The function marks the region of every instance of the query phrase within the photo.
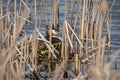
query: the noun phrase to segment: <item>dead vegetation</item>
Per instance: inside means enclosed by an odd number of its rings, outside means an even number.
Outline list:
[[[8,0],[8,1],[4,10],[4,4],[0,4],[0,55],[1,56],[0,61],[0,79],[3,80],[22,80],[26,79],[26,75],[28,75],[29,79],[34,79],[38,80],[45,79],[57,80],[58,79],[63,80],[67,79],[80,80],[117,80],[120,78],[119,71],[111,70],[111,64],[112,66],[112,62],[116,61],[114,59],[109,61],[105,64],[104,57],[105,59],[105,52],[111,53],[109,49],[111,45],[110,42],[111,27],[110,23],[111,21],[111,17],[109,13],[111,10],[111,6],[109,10],[108,4],[106,0],[65,0],[64,17],[63,22],[60,22],[59,18],[60,16],[60,8],[59,10],[60,4],[59,6],[60,1],[58,0],[52,0],[51,3],[51,7],[49,11],[49,7],[45,8],[44,7],[44,0],[34,0],[32,1],[32,5],[28,5],[30,4],[29,0],[19,0],[19,7],[17,0],[13,0],[13,1]],[[53,36],[50,32],[49,37],[49,39],[46,39],[41,32],[42,22],[42,18],[43,20],[42,13],[43,15],[45,11],[46,15],[46,25],[44,26],[49,26],[52,31],[53,26],[57,29],[62,29],[62,37],[60,46],[59,51],[52,43]],[[46,50],[47,55],[42,57],[39,53],[38,55],[39,44],[40,46],[39,41],[42,41],[46,47],[47,51]],[[21,38],[20,34],[23,30],[27,21],[31,27],[32,24],[33,33],[31,34],[23,33]],[[40,68],[38,67],[44,64],[48,67],[44,70],[46,70],[48,75],[45,77],[39,74],[42,72],[41,67]],[[103,36],[103,30],[106,26],[107,28],[107,32]],[[14,3],[13,11],[10,10],[12,4],[10,3]],[[116,56],[120,53],[119,49],[114,55]],[[48,12],[50,12],[50,16],[48,18]],[[31,14],[31,13],[34,8],[34,13]],[[67,14],[70,14],[69,18],[68,18]],[[62,27],[60,23],[64,23]],[[1,0],[1,2],[0,3],[3,3],[3,0]],[[77,5],[76,9],[73,8]],[[39,10],[39,12],[37,8],[41,8]],[[68,12],[69,10],[70,8],[70,13]],[[50,18],[50,21],[47,19]],[[40,60],[43,59],[45,60]]]

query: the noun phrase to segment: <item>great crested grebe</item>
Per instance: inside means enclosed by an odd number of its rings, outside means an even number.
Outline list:
[[[54,16],[57,16],[56,19],[55,19],[57,24],[53,24],[52,22],[52,29],[50,28],[48,28],[48,10],[46,14],[47,14],[46,17],[46,34],[49,38],[50,34],[53,36],[58,34],[59,30],[59,6],[58,4],[57,11],[57,15]],[[56,27],[55,28],[55,26],[56,26]]]
[[[46,25],[46,33],[48,37],[51,33],[52,37],[53,35],[57,35],[58,34],[58,30],[54,28],[53,24],[52,27],[52,29],[48,28],[48,25]]]

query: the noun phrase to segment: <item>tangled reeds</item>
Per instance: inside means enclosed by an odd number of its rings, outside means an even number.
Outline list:
[[[110,70],[111,65],[114,60],[109,60],[107,64],[105,64],[105,52],[110,51],[105,49],[110,49],[111,43],[110,45],[111,25],[110,26],[111,19],[110,13],[111,9],[111,6],[110,9],[106,0],[65,0],[64,18],[62,22],[60,22],[60,11],[59,6],[60,0],[51,0],[51,7],[49,11],[49,7],[44,8],[44,4],[45,4],[44,0],[33,0],[31,4],[29,0],[12,0],[14,1],[9,0],[5,5],[1,4],[5,1],[1,0],[0,3],[0,57],[1,55],[0,62],[0,80],[17,80],[32,79],[39,80],[43,79],[60,80],[67,80],[65,79],[74,80],[116,80],[120,78],[119,71]],[[58,35],[54,37],[52,33],[48,34],[50,36],[46,38],[41,32],[42,22],[44,17],[42,15],[46,12],[46,20],[45,29],[49,26],[51,31],[54,26],[58,32],[62,29],[62,39],[59,38]],[[32,26],[33,34],[27,34],[26,32],[20,35],[27,23],[32,23],[28,26]],[[106,34],[102,34],[105,27],[107,28]],[[120,51],[118,50],[115,55],[119,54]],[[42,72],[47,72],[46,74],[42,75]],[[14,3],[13,7],[10,6]],[[13,11],[10,9],[14,8]],[[71,8],[70,13],[68,12]],[[50,16],[50,21],[48,20]]]

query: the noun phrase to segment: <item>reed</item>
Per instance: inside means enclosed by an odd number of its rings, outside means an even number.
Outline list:
[[[115,59],[108,60],[108,63],[105,64],[105,52],[111,53],[110,49],[111,45],[111,15],[110,13],[113,5],[109,8],[108,4],[106,0],[70,0],[65,0],[64,18],[62,22],[60,22],[60,0],[52,0],[50,7],[45,8],[46,4],[44,0],[39,1],[37,0],[33,0],[31,4],[28,0],[20,0],[20,3],[16,0],[12,1],[8,0],[6,9],[4,10],[5,5],[0,4],[0,57],[1,55],[0,62],[0,80],[23,80],[28,78],[31,79],[41,80],[41,79],[62,80],[70,79],[71,80],[108,80],[112,79],[116,80],[120,78],[119,71],[111,70],[111,66]],[[44,10],[46,10],[46,17],[45,15],[46,22],[45,27],[49,26],[52,31],[53,27],[59,31],[59,28],[63,30],[62,33],[62,39],[59,39],[59,35],[54,37],[51,32],[48,39],[43,35],[41,31],[42,25]],[[25,32],[22,36],[20,35],[26,25],[33,26],[33,34],[28,34]],[[41,73],[46,72],[49,74],[45,78]],[[118,56],[120,49],[113,55]],[[106,34],[103,35],[103,31],[106,26]],[[56,43],[54,42],[54,38],[60,41]],[[32,24],[27,24],[28,21]],[[0,1],[2,4],[3,0]],[[45,68],[43,70],[42,66]],[[13,11],[10,9],[13,8]],[[110,57],[110,54],[107,55]],[[12,8],[12,4],[14,4],[13,6]],[[89,76],[92,74],[90,78]],[[62,23],[63,25],[59,24]],[[29,5],[32,4],[32,6]],[[50,22],[49,20],[50,17]]]

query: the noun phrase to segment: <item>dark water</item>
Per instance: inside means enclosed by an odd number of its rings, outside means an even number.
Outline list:
[[[119,49],[120,49],[120,0],[115,0],[115,3],[110,14],[112,15],[111,24],[111,53],[113,53]],[[64,7],[66,0],[59,0],[60,2],[59,1],[60,11],[60,22],[59,20],[60,25],[60,29],[59,36],[63,35],[62,34],[63,21],[64,17],[65,7]],[[45,21],[46,14],[45,16],[46,11],[45,8],[44,8],[43,12],[42,17],[41,27],[40,30],[43,35],[45,35],[46,27],[45,29],[46,19]],[[32,16],[32,21],[33,23],[31,24],[25,24],[24,29],[27,34],[32,34],[34,29],[34,18]],[[51,2],[53,0],[44,0],[44,6],[45,7],[49,7],[48,14],[49,14],[48,18],[50,22],[50,14],[51,16],[50,12],[51,14],[50,10]],[[117,70],[120,70],[120,59],[118,56],[118,60],[117,58],[116,62],[114,62],[112,67],[113,69],[117,68]],[[69,10],[67,15],[67,19],[69,19],[71,14],[70,10]],[[3,4],[5,9],[6,5],[7,0],[4,0]],[[33,0],[30,0],[29,5],[29,6],[35,4],[31,1]],[[111,6],[113,0],[108,0],[108,2]],[[38,5],[40,3],[37,3],[37,12],[38,11],[40,7]],[[34,6],[31,11],[31,14],[35,13],[34,12]],[[45,75],[49,73],[44,72],[46,73],[41,73]],[[10,10],[13,11],[13,9],[11,6]],[[19,9],[19,5],[17,5],[18,10]],[[104,32],[104,34],[106,30],[107,31],[105,27]],[[69,9],[71,9],[71,6],[69,6]],[[110,57],[114,58],[116,57],[112,56]],[[79,27],[78,25],[80,24],[78,23],[77,27]],[[78,3],[76,3],[75,8],[77,4]],[[76,0],[75,0],[76,2],[78,1]],[[13,3],[10,4],[13,5]],[[18,1],[19,3],[19,0]]]
[[[120,0],[115,0],[115,2],[113,6],[112,11],[109,13],[112,15],[111,22],[111,53],[113,53],[119,49],[120,49]],[[67,7],[64,7],[66,0],[59,0],[60,2],[59,1],[60,11],[60,22],[59,20],[60,24],[60,29],[59,36],[63,35],[62,34],[62,29],[64,16],[65,8]],[[45,9],[44,9],[42,17],[43,17],[42,22],[41,28],[41,32],[44,36],[45,34],[45,23],[46,25],[45,20],[46,22],[45,17],[46,16],[45,13],[46,13]],[[117,70],[120,70],[120,58],[118,57],[116,61],[116,62],[113,63],[112,68],[115,69],[117,68]],[[28,24],[23,28],[25,29],[27,33],[32,33],[33,31],[33,26],[29,26],[29,24]],[[43,0],[45,1],[45,5],[43,6],[47,7],[50,7],[51,5],[51,0]],[[71,11],[69,10],[68,9],[67,19],[69,19],[71,15]],[[111,6],[111,5],[113,1],[114,0],[108,0],[109,6]],[[74,6],[74,11],[76,11],[77,3],[77,0],[75,0],[76,2],[75,2],[76,4]],[[102,33],[106,33],[107,30],[105,26],[104,32]],[[50,20],[50,13],[51,13],[49,9],[48,13],[49,11],[49,22]],[[79,27],[79,22],[76,23],[78,24],[77,27]],[[115,58],[117,57],[111,56],[111,58]],[[71,9],[71,6],[69,6],[69,9]],[[76,14],[75,12],[74,16],[75,18],[75,14]]]
[[[111,47],[112,51],[111,52],[113,53],[119,49],[120,49],[120,0],[115,0],[115,3],[112,9],[111,16],[112,14],[111,25]],[[115,69],[120,70],[120,56],[119,58],[120,55],[119,55],[115,63],[114,62],[112,68],[114,69],[117,68]],[[108,0],[109,4],[112,4],[112,1],[114,0]],[[112,56],[110,56],[114,58],[116,57]]]
[[[119,49],[120,49],[120,0],[115,0],[115,3],[110,14],[112,15],[111,24],[111,45],[112,53]],[[63,34],[62,33],[62,28],[64,16],[64,12],[66,11],[64,11],[65,7],[64,8],[65,2],[67,0],[59,0],[60,2],[59,1],[60,11],[60,22],[59,20],[60,24],[60,30],[59,35]],[[46,11],[44,8],[42,17],[41,32],[44,36],[45,34],[45,26],[46,22],[45,18],[46,14],[45,16]],[[33,32],[34,26],[33,28],[34,24],[35,23],[31,24],[26,24],[24,28],[27,33],[29,34]],[[49,7],[50,9],[51,3],[52,0],[44,0],[44,5],[45,7]],[[71,14],[70,10],[69,10],[67,15],[67,19],[69,19]],[[111,5],[113,0],[108,0],[109,5]],[[49,16],[49,22],[50,20],[50,13],[51,13],[49,9],[48,13],[49,14],[48,18]],[[104,32],[107,31],[105,27]],[[77,27],[80,27],[78,25],[80,24],[78,23]],[[76,8],[77,2],[76,5],[74,5]],[[71,9],[70,5],[69,8],[70,9]],[[34,22],[33,18],[32,21]],[[76,0],[74,1],[78,2]],[[31,4],[33,4],[32,2]],[[74,9],[76,9],[75,7]]]

